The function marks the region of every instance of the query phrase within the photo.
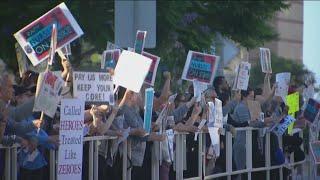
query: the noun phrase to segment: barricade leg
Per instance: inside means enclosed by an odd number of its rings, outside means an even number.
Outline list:
[[[158,146],[160,146],[160,142],[154,142],[152,148],[152,154],[151,158],[152,162],[151,161],[152,169],[152,180],[159,180],[159,163],[160,165],[159,160],[162,160],[157,157],[158,155],[159,157],[160,153],[159,151],[161,151],[160,147]]]
[[[99,160],[98,145],[98,141],[93,141],[94,145],[94,163],[93,161],[94,165],[94,180],[98,180],[98,167],[99,169],[98,164]]]
[[[203,162],[204,154],[203,142],[203,138],[204,134],[202,133],[201,133],[197,136],[199,136],[198,143],[198,176],[200,179],[204,176],[202,176],[202,172],[206,173],[204,172],[206,171],[202,169],[206,167],[204,166]],[[205,177],[205,174],[204,175]]]
[[[89,141],[89,180],[93,180],[94,179],[93,175],[94,177],[93,166],[93,158],[94,154],[93,156],[94,152],[94,141]]]
[[[227,179],[230,180],[231,180],[231,175],[230,175],[232,171],[232,155],[233,157],[232,152],[232,135],[228,130],[226,133],[226,171],[228,174]]]
[[[245,167],[249,170],[248,173],[248,180],[251,180],[252,163],[252,131],[250,130],[246,130],[246,166],[248,167]]]
[[[176,161],[176,180],[182,180],[183,178],[183,155],[182,148],[183,144],[182,140],[182,135],[178,134],[176,136],[175,134],[176,149],[175,153]]]
[[[56,178],[56,157],[55,150],[50,150],[50,180],[55,180]]]
[[[12,158],[11,157],[12,165],[12,169],[11,174],[12,172],[11,176],[12,180],[17,180],[17,147],[13,147],[11,151],[13,152],[11,152]]]
[[[132,142],[128,141],[128,146],[127,151],[128,149],[127,154],[130,159],[132,159],[131,156],[132,158],[131,153],[131,143]],[[131,180],[131,174],[132,168],[131,168],[127,170],[127,180]]]
[[[282,137],[278,137],[279,145],[282,150],[283,150],[283,148]],[[279,175],[280,173],[280,175],[279,179],[282,180],[283,180],[283,169],[281,166],[280,171]]]
[[[11,180],[11,168],[10,170],[11,164],[11,152],[9,148],[6,148],[5,151],[5,180]]]
[[[122,168],[122,178],[123,180],[127,180],[127,169],[128,165],[127,164],[128,161],[127,156],[127,152],[128,148],[127,141],[126,139],[123,143],[123,154],[122,159],[123,157],[122,161],[123,159]]]
[[[269,180],[270,180],[270,169],[269,169],[271,166],[271,156],[270,147],[271,149],[270,144],[270,133],[268,133],[270,132],[266,133],[266,138],[265,153],[265,166],[268,168],[266,172],[266,179]]]

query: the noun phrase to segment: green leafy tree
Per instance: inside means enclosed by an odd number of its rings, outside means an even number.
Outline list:
[[[272,54],[271,60],[272,58],[272,64],[271,62],[272,67],[273,75],[271,79],[271,82],[275,82],[275,74],[277,73],[286,72],[290,72],[291,74],[291,83],[295,85],[302,85],[305,81],[307,77],[312,79],[314,82],[314,74],[308,70],[306,69],[304,65],[299,63],[296,61],[287,59],[273,55]],[[265,75],[261,70],[261,66],[259,62],[252,67],[250,74],[250,86],[255,87],[261,86],[263,84],[264,76]]]
[[[155,49],[147,49],[147,51],[155,54],[161,57],[161,61],[160,66],[164,65],[174,72],[177,78],[180,76],[188,50],[203,51],[209,51],[210,46],[215,38],[215,32],[220,32],[222,35],[231,39],[243,46],[249,48],[253,48],[276,38],[277,34],[269,24],[268,22],[276,12],[288,7],[284,0],[274,1],[263,0],[257,1],[212,1],[208,0],[198,1],[175,1],[157,0],[157,44]],[[65,2],[84,31],[84,35],[78,40],[72,43],[72,49],[75,66],[79,65],[93,53],[101,53],[106,46],[107,41],[114,41],[114,1],[80,0],[79,1],[67,0]],[[1,19],[0,24],[0,58],[4,59],[11,69],[17,70],[17,66],[14,48],[15,41],[13,34],[61,2],[56,0],[35,2],[15,0],[0,2],[1,9],[0,14]],[[83,48],[83,44],[90,44],[89,48]]]

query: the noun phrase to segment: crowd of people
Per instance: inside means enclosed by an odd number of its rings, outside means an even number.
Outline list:
[[[208,132],[208,127],[198,128],[200,121],[208,118],[209,109],[208,102],[215,102],[215,98],[221,99],[223,116],[227,117],[227,122],[222,126],[226,131],[230,131],[233,136],[233,170],[246,169],[246,131],[236,131],[236,127],[254,127],[258,128],[271,127],[282,120],[288,113],[288,108],[281,97],[274,96],[277,83],[271,88],[270,83],[271,74],[266,74],[263,88],[232,91],[224,76],[215,77],[214,82],[202,94],[205,103],[196,102],[196,97],[194,97],[192,84],[185,93],[179,93],[173,102],[168,101],[169,97],[176,92],[172,92],[171,86],[172,82],[171,73],[167,71],[161,74],[165,80],[161,90],[155,93],[153,102],[152,125],[152,132],[148,133],[143,129],[144,103],[144,90],[148,87],[144,84],[139,94],[119,86],[115,99],[117,103],[113,106],[107,104],[101,105],[86,104],[84,135],[91,136],[104,135],[122,137],[125,130],[130,128],[129,137],[132,155],[129,159],[128,168],[132,169],[131,180],[151,180],[151,148],[154,142],[164,142],[168,141],[166,134],[158,134],[160,128],[156,122],[165,106],[168,110],[165,128],[180,132],[188,132],[186,148],[187,168],[184,173],[184,177],[193,177],[198,175],[198,142],[194,140],[194,133],[199,131]],[[11,146],[19,143],[18,155],[19,175],[20,180],[38,180],[49,179],[49,171],[48,162],[50,149],[57,149],[59,145],[59,106],[54,118],[32,111],[36,92],[38,73],[28,71],[20,78],[15,77],[6,72],[4,67],[0,77],[0,138],[3,146]],[[99,179],[122,179],[122,144],[115,148],[111,144],[116,140],[109,140],[99,142]],[[294,161],[300,161],[304,159],[305,155],[300,146],[304,141],[296,135],[283,134],[283,149],[279,144],[277,136],[271,132],[271,165],[279,165],[285,163],[287,155],[294,152]],[[207,134],[206,149],[206,174],[226,172],[226,137],[220,133],[220,153],[218,157],[212,148],[209,134]],[[263,167],[265,163],[265,138],[260,135],[258,130],[253,131],[252,146],[253,167]],[[70,63],[67,59],[62,59],[62,77],[66,82],[62,92],[62,98],[72,97],[72,69]],[[172,160],[164,149],[160,168],[160,180],[176,179]],[[258,101],[264,114],[264,121],[253,119],[248,106],[248,100]],[[84,141],[82,177],[88,179],[89,144]],[[303,116],[301,108],[296,114],[296,120],[294,127],[303,129],[309,125]],[[253,174],[253,179],[262,179],[266,176],[265,172],[257,172]],[[276,169],[271,171],[271,179],[279,179],[280,171]],[[301,88],[294,86],[290,86],[289,93],[302,92]],[[4,151],[0,152],[0,166],[4,167]],[[233,175],[234,179],[246,179],[246,175]],[[290,171],[284,171],[283,175],[288,178]],[[0,168],[2,177],[5,168]],[[301,98],[300,107],[304,106]]]

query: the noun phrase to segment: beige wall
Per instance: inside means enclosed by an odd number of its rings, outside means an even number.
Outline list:
[[[276,54],[279,56],[289,59],[295,60],[302,63],[303,53],[303,1],[290,1],[290,8],[284,11],[277,13],[276,17],[271,21],[272,26],[274,26],[279,35],[279,39],[268,43],[264,46],[270,48],[271,52]],[[250,61],[254,63],[254,59],[259,58],[259,48],[250,51]]]

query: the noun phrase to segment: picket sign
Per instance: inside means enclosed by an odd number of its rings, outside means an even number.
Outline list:
[[[137,93],[139,93],[145,79],[149,71],[152,61],[151,59],[139,54],[132,52],[124,50],[121,54],[115,69],[114,74],[113,80],[115,85],[124,87]]]
[[[263,74],[264,73],[270,73],[270,74],[272,73],[271,60],[271,56],[270,49],[268,48],[260,48],[260,62]]]
[[[142,31],[138,30],[136,34],[136,37],[134,47],[134,51],[135,53],[142,54],[143,50],[144,50],[145,40],[147,32],[148,31]]]
[[[100,104],[101,103],[107,103],[111,105],[114,105],[114,95],[113,90],[114,92],[112,78],[110,74],[103,72],[86,72],[74,71],[73,74],[73,91],[74,97],[76,97],[85,101],[85,102],[96,103]]]
[[[277,87],[275,91],[275,96],[279,96],[284,100],[282,101],[286,102],[286,97],[288,94],[289,85],[290,83],[291,73],[287,72],[282,72],[284,73],[277,73],[276,75],[276,79]]]
[[[57,46],[56,50],[60,49],[79,37],[83,34],[83,32],[65,4],[66,3],[62,3],[57,6],[33,22],[14,34],[14,36],[34,66],[35,66],[44,61],[49,57],[50,47],[50,41],[52,30],[52,24],[56,24],[57,32]]]
[[[208,54],[192,51],[190,50],[188,53],[185,65],[183,71],[182,77],[181,79],[189,81],[193,81],[195,79],[199,81],[200,82],[208,84],[212,84],[216,72],[218,67],[219,57],[214,55]]]
[[[247,90],[249,82],[250,72],[251,68],[251,64],[243,61],[238,66],[236,72],[236,77],[234,81],[233,88],[233,90]]]
[[[85,104],[83,100],[79,99],[62,99],[61,102],[59,137],[60,142],[58,155],[57,178],[59,180],[76,180],[81,179],[82,175],[82,170],[83,148],[83,131]]]

